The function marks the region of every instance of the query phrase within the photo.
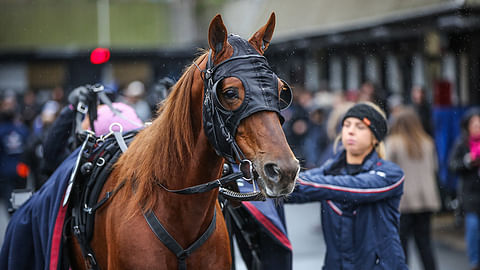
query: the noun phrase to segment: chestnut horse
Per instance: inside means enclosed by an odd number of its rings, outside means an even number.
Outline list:
[[[182,189],[217,179],[221,176],[224,158],[219,156],[208,139],[202,124],[202,107],[204,99],[204,81],[209,57],[215,66],[233,56],[235,49],[227,40],[227,30],[219,14],[210,23],[208,37],[210,50],[196,59],[173,87],[171,94],[159,110],[158,116],[150,126],[140,131],[125,153],[120,157],[102,190],[102,194],[117,188],[118,192],[108,203],[96,212],[94,232],[91,244],[99,268],[103,270],[110,269],[178,269],[178,258],[155,235],[143,215],[146,211],[152,211],[169,234],[185,249],[200,237],[212,223],[215,229],[205,242],[186,258],[187,269],[230,269],[231,263],[229,238],[218,201],[218,188],[203,193],[187,195],[171,193],[167,189]],[[280,197],[292,192],[300,165],[288,145],[282,129],[278,110],[258,110],[239,121],[234,138],[245,158],[252,161],[260,189],[267,197]],[[235,77],[223,78],[220,88],[216,88],[218,99],[224,109],[234,112],[239,108],[248,94],[241,80]],[[273,12],[267,23],[256,32],[247,42],[259,57],[263,55],[272,37],[275,24],[275,15]],[[86,265],[76,241],[69,241],[72,269],[85,269]],[[284,82],[273,76],[278,91],[282,91]],[[214,211],[218,217],[213,224]]]

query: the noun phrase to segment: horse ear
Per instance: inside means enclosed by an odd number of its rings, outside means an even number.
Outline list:
[[[210,48],[213,50],[214,54],[218,54],[219,53],[226,48],[227,40],[227,30],[224,24],[220,14],[217,14],[212,20],[209,27],[208,38]]]
[[[272,38],[275,26],[276,17],[274,12],[273,11],[267,23],[256,32],[249,40],[250,43],[262,54],[266,51]]]

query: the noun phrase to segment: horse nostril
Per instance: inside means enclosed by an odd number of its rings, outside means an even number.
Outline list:
[[[277,164],[273,163],[266,163],[268,164],[264,165],[264,170],[266,175],[270,180],[274,182],[278,182],[279,181],[281,177],[280,176],[281,172],[280,169]]]

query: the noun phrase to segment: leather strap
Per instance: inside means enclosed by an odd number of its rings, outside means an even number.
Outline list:
[[[169,189],[157,181],[157,185],[169,192],[171,192],[179,194],[193,194],[206,192],[222,186],[226,184],[242,177],[243,176],[243,172],[236,172],[207,183],[194,186],[182,189],[174,190]]]
[[[108,107],[115,115],[128,122],[140,128],[145,126],[128,118],[124,115],[120,111],[115,108],[110,100],[102,90],[102,92],[98,92],[97,94],[99,98],[104,104],[108,106]]]
[[[191,254],[197,249],[212,235],[215,230],[216,226],[216,211],[214,208],[214,214],[211,222],[207,229],[194,243],[184,250],[180,244],[172,237],[160,222],[157,217],[153,211],[149,211],[143,214],[147,222],[151,229],[157,237],[170,251],[176,255],[178,262],[178,270],[186,270],[186,261],[187,257]]]
[[[128,148],[123,137],[122,133],[117,131],[116,131],[114,132],[113,133],[115,138],[122,152],[125,153]]]

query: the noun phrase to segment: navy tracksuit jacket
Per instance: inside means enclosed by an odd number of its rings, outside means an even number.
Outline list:
[[[398,233],[399,221],[400,214],[398,208],[403,189],[404,174],[402,170],[394,163],[380,159],[375,151],[368,155],[361,166],[355,172],[348,174],[346,169],[345,150],[326,162],[322,167],[309,170],[300,174],[296,189],[288,198],[288,202],[295,203],[301,203],[315,201],[321,201],[322,207],[322,224],[327,250],[323,270],[341,270],[408,269]]]

